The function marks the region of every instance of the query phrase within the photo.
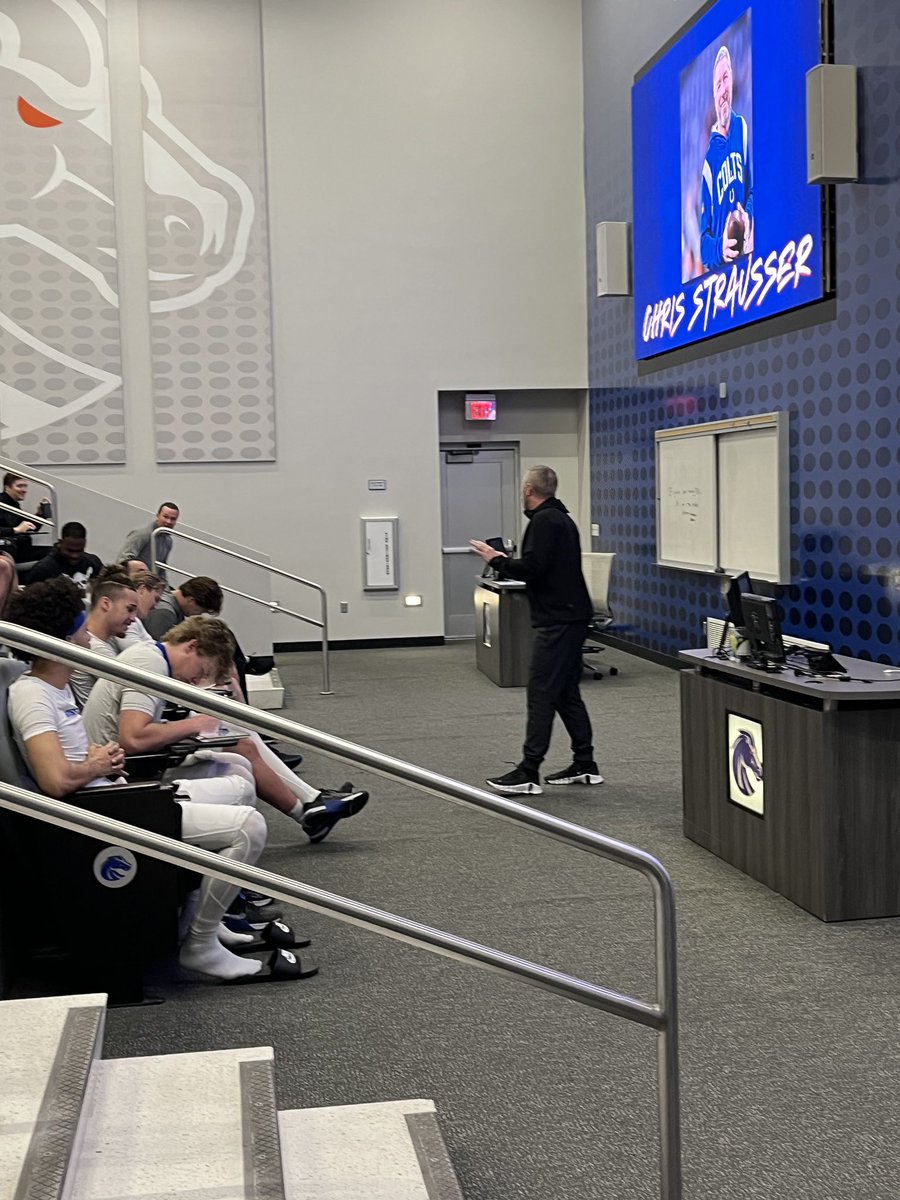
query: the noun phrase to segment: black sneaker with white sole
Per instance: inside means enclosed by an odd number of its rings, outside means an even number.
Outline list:
[[[598,769],[596,762],[591,763],[581,764],[574,763],[562,770],[544,776],[544,782],[553,785],[568,785],[572,784],[591,785],[603,784],[604,780]]]
[[[542,794],[537,771],[528,769],[520,765],[501,776],[490,778],[486,780],[489,787],[498,792],[505,794]]]
[[[303,811],[301,825],[312,843],[316,844],[324,840],[339,820],[355,815],[364,808],[369,798],[368,792],[361,790],[346,790],[352,786],[346,783],[343,788],[337,791],[327,790],[320,791],[315,799],[306,805]]]

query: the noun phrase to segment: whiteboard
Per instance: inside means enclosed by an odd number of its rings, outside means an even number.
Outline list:
[[[789,414],[777,412],[659,431],[655,433],[657,478],[657,561],[660,565],[704,572],[736,574],[747,570],[753,579],[781,583],[790,583],[789,496]]]
[[[663,565],[713,572],[718,565],[716,437],[709,434],[698,434],[657,440],[657,561]]]
[[[727,574],[737,574],[754,566],[750,572],[753,577],[778,581],[781,573],[782,489],[780,485],[779,429],[773,427],[725,434],[719,438],[719,564]]]

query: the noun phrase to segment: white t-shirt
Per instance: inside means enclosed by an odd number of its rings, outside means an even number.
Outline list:
[[[9,715],[16,741],[23,756],[30,766],[26,744],[31,738],[47,732],[54,732],[58,735],[63,754],[69,762],[84,762],[88,756],[88,738],[82,718],[70,687],[58,688],[26,672],[9,687]],[[104,779],[98,779],[85,786],[95,786],[109,783]]]
[[[140,618],[135,618],[129,627],[124,637],[113,639],[121,652],[133,645],[138,644],[154,644],[155,640],[147,631]]]
[[[85,669],[76,668],[70,682],[71,688],[79,705],[83,709],[90,693],[99,678]],[[117,658],[118,650],[113,639],[103,640],[95,636],[92,632],[88,631],[89,643],[88,649],[107,658]]]
[[[119,716],[122,711],[134,711],[146,713],[154,724],[161,720],[166,701],[134,689],[134,685],[98,678],[86,702],[83,716],[88,735],[92,742],[102,744],[119,739]],[[142,643],[127,648],[118,658],[121,663],[164,676],[171,676],[166,657],[155,642]]]

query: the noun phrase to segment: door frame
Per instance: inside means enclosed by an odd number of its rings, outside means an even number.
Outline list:
[[[513,438],[495,441],[491,440],[476,441],[469,437],[457,435],[440,436],[438,450],[439,456],[449,452],[463,452],[469,448],[473,453],[500,451],[511,451],[513,455],[513,479],[517,495],[521,488],[521,451],[520,442]],[[444,641],[456,641],[473,640],[471,635],[447,634],[447,624],[449,616],[446,603],[447,588],[446,571],[446,557],[444,553],[444,491],[439,471],[441,533],[440,546],[442,567],[441,572],[441,583],[444,600]]]

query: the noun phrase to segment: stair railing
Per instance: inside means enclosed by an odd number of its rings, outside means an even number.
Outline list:
[[[128,848],[232,883],[245,884],[281,899],[444,956],[517,978],[534,986],[655,1030],[656,1034],[660,1155],[660,1200],[682,1200],[675,903],[672,882],[663,865],[647,852],[526,806],[262,710],[255,710],[210,692],[96,654],[67,642],[0,620],[0,642],[41,657],[81,667],[102,678],[139,685],[143,691],[188,705],[191,709],[310,748],[331,757],[522,826],[642,873],[650,882],[654,905],[656,1001],[649,1003],[391,913],[220,856],[1,782],[0,806],[102,840],[110,838]]]
[[[164,536],[179,538],[216,551],[229,557],[258,567],[274,575],[313,589],[320,595],[320,618],[316,619],[283,607],[278,601],[268,600],[220,585],[224,591],[265,607],[273,613],[293,617],[321,630],[322,680],[321,695],[331,695],[329,659],[327,594],[321,585],[267,563],[178,530],[159,527],[151,531],[151,555],[155,566],[189,578],[191,573],[174,568],[167,562],[158,559],[156,547],[159,537]]]
[[[4,473],[13,473],[18,477],[39,484],[49,492],[52,512],[54,520],[59,520],[59,501],[57,488],[52,482],[31,473],[16,462],[0,458],[0,470]],[[30,514],[23,514],[23,519],[44,520]],[[50,521],[43,520],[43,524],[53,527]]]

